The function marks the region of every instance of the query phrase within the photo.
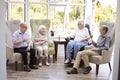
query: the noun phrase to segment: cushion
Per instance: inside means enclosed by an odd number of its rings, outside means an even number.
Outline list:
[[[51,55],[55,54],[55,50],[54,47],[49,47],[49,49],[48,54]]]
[[[13,61],[21,62],[22,60],[22,55],[19,53],[14,53],[13,56]]]
[[[100,64],[104,63],[103,62],[103,57],[99,55],[94,55],[96,56],[90,56],[90,58],[89,59],[91,63]]]

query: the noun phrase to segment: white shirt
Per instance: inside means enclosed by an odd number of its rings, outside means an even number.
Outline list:
[[[82,28],[84,29],[76,29],[74,33],[75,38],[73,39],[76,41],[80,41],[85,38],[89,37],[89,33],[87,28]]]
[[[29,41],[30,37],[28,33],[26,31],[24,34],[19,30],[17,31],[13,34],[13,38],[12,41],[14,42],[15,41],[19,41],[23,39],[28,39],[28,41],[15,45],[14,44],[14,48],[27,47],[29,45]]]
[[[45,40],[47,40],[47,35],[43,35],[38,32],[35,36],[35,38],[39,38]],[[42,45],[38,42],[34,41],[35,46],[40,46]],[[47,41],[46,43],[42,44],[43,45],[48,45]]]

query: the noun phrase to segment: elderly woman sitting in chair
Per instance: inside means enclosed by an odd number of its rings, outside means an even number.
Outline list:
[[[39,54],[40,60],[39,66],[42,67],[42,58],[45,57],[47,67],[48,65],[49,67],[48,58],[48,44],[47,39],[48,41],[47,37],[46,26],[42,25],[40,25],[40,26],[36,35],[35,36],[35,40],[34,38],[35,42],[34,40],[35,44],[34,42],[36,49],[37,49]]]
[[[69,41],[67,45],[66,52],[66,59],[64,63],[67,64],[71,62],[72,61],[71,58],[71,52],[73,48],[74,50],[74,57],[73,61],[76,57],[76,56],[80,49],[81,48],[88,45],[88,39],[90,38],[89,34],[88,29],[84,27],[84,21],[80,20],[79,22],[78,20],[78,26],[76,30],[74,31],[74,35],[69,38],[74,38],[74,39]]]

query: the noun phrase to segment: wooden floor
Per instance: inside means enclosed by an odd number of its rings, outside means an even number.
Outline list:
[[[63,58],[64,56],[59,55],[58,60],[56,63],[51,63],[51,65],[49,67],[47,66],[40,67],[38,70],[32,70],[31,72],[27,72],[21,71],[21,69],[19,69],[19,71],[16,72],[14,68],[14,64],[13,63],[9,63],[9,64],[7,68],[7,79],[10,80],[112,80],[111,78],[112,72],[110,72],[109,67],[107,64],[101,65],[99,70],[99,74],[97,77],[95,74],[95,65],[93,64],[91,64],[92,68],[92,71],[89,73],[91,74],[85,75],[82,73],[82,69],[79,69],[79,74],[74,74],[70,75],[66,74],[66,71],[72,69],[70,68],[66,68],[64,65],[64,58]],[[63,54],[63,52],[60,53],[59,51],[59,54]],[[20,68],[20,66],[18,67]]]

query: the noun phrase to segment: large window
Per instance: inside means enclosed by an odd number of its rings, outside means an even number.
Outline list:
[[[76,23],[78,19],[84,19],[84,10],[85,12],[84,8],[85,4],[84,6],[84,0],[6,0],[6,1],[8,4],[8,11],[7,15],[8,15],[7,19],[12,20],[18,19],[22,21],[20,22],[24,22],[24,21],[28,23],[29,25],[30,23],[30,19],[50,19],[51,21],[51,29],[55,31],[56,33],[56,34],[66,32],[71,33],[72,30],[76,27]]]
[[[64,2],[66,0],[49,0],[52,2]]]
[[[9,3],[10,13],[10,20],[13,20],[18,19],[22,21],[23,23],[24,21],[24,4],[15,3],[11,3],[10,5]]]
[[[28,0],[31,2],[47,2],[47,0]]]
[[[84,1],[86,0],[72,0],[72,3],[80,3],[84,4]]]
[[[64,28],[64,17],[65,15],[64,10],[64,6],[50,6],[50,17],[52,24],[52,30],[56,32],[55,34],[58,35],[58,33],[62,32]]]
[[[68,33],[71,34],[72,34],[74,29],[76,28],[77,24],[77,20],[82,19],[80,20],[84,20],[84,6],[70,6],[69,19],[69,28]]]
[[[30,4],[29,15],[31,20],[32,19],[46,19],[47,17],[47,9],[46,5],[42,5],[34,4]]]
[[[21,2],[24,2],[24,0],[5,0],[8,1],[14,1],[19,2],[17,1]]]

